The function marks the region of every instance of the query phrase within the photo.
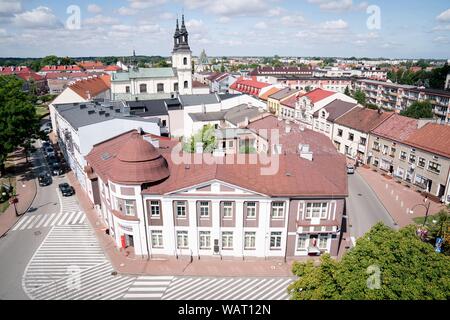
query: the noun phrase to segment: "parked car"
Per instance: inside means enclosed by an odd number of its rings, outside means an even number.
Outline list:
[[[75,192],[74,188],[67,183],[61,183],[63,184],[59,184],[59,188],[63,196],[68,197],[66,196],[71,196],[75,194]]]
[[[355,171],[355,167],[352,165],[347,165],[347,174],[354,174]]]
[[[55,152],[53,148],[51,147],[49,147],[45,149],[45,152],[47,157],[52,155],[55,156]]]
[[[45,123],[42,127],[41,125],[41,131],[42,131],[47,134],[48,134],[52,131],[52,127],[51,122],[49,122]]]
[[[49,155],[47,158],[47,160],[49,164],[58,163],[58,158],[54,155]]]
[[[58,163],[52,163],[51,166],[51,172],[53,176],[58,176],[63,174],[64,172],[60,164]]]
[[[52,176],[47,172],[43,173],[41,173],[38,177],[39,185],[42,186],[47,186],[52,184]]]
[[[45,150],[50,147],[51,147],[51,146],[50,142],[46,141],[45,140],[42,144],[43,150]]]

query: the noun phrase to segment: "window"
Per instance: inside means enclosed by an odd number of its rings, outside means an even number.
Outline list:
[[[189,85],[188,81],[184,81],[184,88],[187,89],[188,89]]]
[[[222,232],[222,248],[225,249],[232,249],[233,247],[233,232]]]
[[[351,141],[355,140],[354,139],[354,134],[353,133],[349,133],[348,135],[348,139]]]
[[[163,239],[162,230],[152,230],[151,233],[151,239],[152,247],[155,248],[162,248],[163,246]]]
[[[188,248],[188,231],[177,231],[177,248]]]
[[[328,239],[328,235],[319,235],[318,244],[319,249],[327,249]]]
[[[210,232],[208,231],[200,231],[199,233],[199,237],[200,249],[210,249],[211,247],[211,239]]]
[[[186,216],[186,202],[184,201],[176,201],[176,209],[177,217],[180,218],[185,218]]]
[[[343,130],[342,129],[338,129],[337,135],[338,137],[342,137],[343,133]]]
[[[255,219],[256,217],[256,202],[247,202],[246,205],[246,217],[249,219]]]
[[[405,171],[403,168],[399,167],[398,167],[394,174],[395,174],[395,176],[403,179]]]
[[[387,145],[383,145],[383,150],[382,152],[385,156],[388,152],[388,146]]]
[[[441,165],[435,162],[429,161],[428,169],[433,172],[438,173],[440,173],[441,167]]]
[[[410,154],[409,161],[410,164],[415,164],[416,158],[416,156],[412,154]]]
[[[184,57],[183,60],[183,64],[186,65],[187,65],[187,57]]]
[[[272,205],[272,218],[283,218],[284,216],[284,202],[273,202]]]
[[[179,87],[178,83],[174,83],[174,91],[177,92],[179,91]]]
[[[405,151],[401,151],[400,156],[400,160],[406,160],[406,152]]]
[[[256,232],[245,232],[244,239],[244,249],[254,249],[256,245]]]
[[[134,201],[132,200],[126,200],[124,201],[125,211],[125,215],[130,216],[134,216],[135,214],[135,208]]]
[[[305,217],[306,219],[317,218],[326,219],[327,217],[327,203],[325,202],[323,203],[307,203],[306,209],[306,213]]]
[[[209,202],[207,201],[201,201],[199,204],[200,213],[200,217],[208,217],[209,215]]]
[[[271,232],[270,243],[270,248],[273,249],[281,249],[281,238],[282,232]]]
[[[298,235],[297,242],[297,249],[298,251],[303,250],[307,249],[306,248],[306,242],[307,238],[306,235]]]
[[[140,84],[140,93],[146,93],[147,91],[147,85],[145,84]]]
[[[157,92],[164,92],[164,84],[162,83],[158,83],[157,86]]]
[[[395,147],[391,147],[390,156],[393,157],[395,156],[396,148]]]
[[[424,158],[420,157],[419,156],[418,165],[418,166],[424,168],[426,163],[426,160]]]
[[[126,86],[125,89],[126,93],[130,93],[130,86]]]
[[[151,217],[159,217],[160,215],[160,205],[159,201],[150,201],[150,207]]]
[[[230,201],[226,201],[224,202],[223,203],[223,218],[231,218],[233,214],[233,203]]]
[[[373,146],[373,150],[378,151],[380,151],[380,146],[379,142],[375,141],[374,140]]]

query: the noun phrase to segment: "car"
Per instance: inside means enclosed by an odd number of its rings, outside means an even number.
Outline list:
[[[60,167],[62,166],[58,163],[52,163],[51,166],[51,174],[54,176],[58,176],[63,174],[64,173],[62,168]]]
[[[50,147],[51,147],[51,146],[50,142],[46,141],[45,140],[42,144],[43,150],[45,150]]]
[[[45,154],[46,152],[47,157],[52,155],[55,156],[55,152],[53,148],[51,147],[49,147],[45,149]]]
[[[63,196],[68,197],[66,196],[71,196],[75,194],[75,192],[74,188],[67,183],[61,183],[60,185],[59,183],[59,188]]]
[[[56,156],[54,155],[49,155],[47,158],[47,160],[49,164],[58,163],[58,160]]]
[[[45,134],[48,134],[52,132],[52,129],[49,127],[47,127],[42,130]]]
[[[355,171],[355,167],[352,165],[347,165],[347,174],[354,174]]]
[[[52,184],[52,176],[47,172],[43,173],[41,173],[38,177],[39,185],[42,186],[47,186]]]

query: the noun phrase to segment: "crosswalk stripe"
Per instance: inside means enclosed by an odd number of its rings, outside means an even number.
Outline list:
[[[24,230],[27,226],[28,225],[32,222],[33,222],[33,220],[37,217],[35,216],[31,216],[25,224],[23,225],[22,226],[19,230]]]
[[[19,222],[19,223],[14,226],[12,230],[13,231],[15,231],[24,223],[31,217],[27,216],[24,216]]]
[[[236,286],[232,286],[230,289],[222,293],[222,299],[228,299],[226,300],[232,299],[233,296],[236,290]],[[249,278],[239,282],[239,284],[241,287],[245,287],[252,279]],[[229,294],[232,293],[231,295]]]
[[[51,215],[52,214],[47,214],[45,215],[44,215],[41,221],[34,227],[39,228],[48,220],[48,219]]]
[[[47,227],[52,220],[53,220],[56,215],[56,213],[54,213],[50,215],[49,218],[43,226],[43,227]]]
[[[208,283],[209,279],[205,278],[190,278],[184,283],[189,285],[185,287],[183,287],[179,290],[172,293],[168,293],[168,295],[163,297],[166,299],[176,299],[176,298],[181,296],[187,292],[193,292],[195,288],[194,285],[199,284],[203,284]]]
[[[80,211],[78,212],[77,212],[75,217],[72,220],[70,224],[74,224],[78,223],[81,217],[84,213]]]

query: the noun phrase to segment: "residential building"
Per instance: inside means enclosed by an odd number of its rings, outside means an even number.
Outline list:
[[[210,88],[211,92],[224,93],[228,93],[230,89],[230,87],[238,78],[238,77],[229,73],[219,73],[209,77],[208,76],[208,80],[210,84]]]
[[[445,89],[450,89],[450,73],[449,73],[446,78]]]
[[[90,79],[95,77],[99,77],[103,75],[102,73],[96,73],[90,72],[92,73],[80,72],[50,72],[45,75],[45,79],[47,80],[47,85],[49,89],[49,94],[59,94],[63,92],[67,87],[77,81]]]
[[[450,135],[450,127],[448,126],[394,115],[372,131],[369,141],[370,151],[369,163],[371,167],[391,176],[408,186],[429,196],[447,203],[450,203],[449,190],[450,149],[449,141]]]
[[[270,85],[270,84],[264,82],[260,82],[252,78],[244,77],[242,77],[238,79],[229,87],[229,93],[243,93],[258,97],[262,89]]]
[[[261,175],[262,164],[238,163],[232,161],[235,155],[219,157],[206,154],[201,154],[209,160],[198,164],[177,163],[171,155],[178,147],[178,141],[163,139],[149,141],[135,130],[96,145],[87,157],[86,171],[95,194],[94,200],[99,216],[108,226],[109,235],[114,239],[117,247],[130,247],[137,256],[164,257],[186,257],[206,259],[290,259],[300,256],[327,253],[337,257],[341,235],[341,226],[347,189],[347,179],[345,169],[345,159],[334,150],[330,141],[322,135],[309,130],[281,134],[280,141],[284,151],[277,155],[280,170],[272,175]],[[273,127],[275,119],[266,121],[265,118],[255,122],[254,127]]]
[[[305,77],[312,76],[313,71],[311,68],[307,68],[291,66],[276,67],[264,66],[259,66],[253,70],[249,74],[250,77],[256,77],[256,81],[266,82],[270,82],[271,77],[284,76],[300,76]]]
[[[284,88],[282,86],[270,85],[272,86],[268,86],[260,90],[259,99],[266,102],[268,101],[269,96],[278,92]]]
[[[314,123],[313,130],[324,134],[331,139],[333,138],[333,134],[335,122],[336,119],[353,109],[361,106],[356,103],[351,102],[347,102],[339,99],[337,99],[329,103],[319,110],[314,113]]]
[[[199,81],[193,80],[192,83],[192,90],[193,94],[209,94],[210,92],[210,87],[206,84],[203,83]]]
[[[67,163],[82,186],[91,197],[93,196],[92,191],[86,183],[86,175],[84,169],[86,163],[84,158],[91,150],[94,145],[109,139],[132,129],[140,128],[145,132],[160,136],[161,131],[160,129],[161,123],[159,119],[146,119],[136,116],[130,115],[130,108],[123,102],[111,102],[98,100],[93,102],[89,102],[62,104],[53,104],[53,116],[55,124],[53,128],[59,145]]]
[[[44,77],[34,72],[29,68],[25,66],[10,66],[6,67],[0,66],[0,75],[12,75],[24,81],[23,86],[23,90],[27,92],[33,91],[37,94],[45,94],[48,90],[47,85]]]
[[[106,71],[106,67],[102,62],[98,61],[83,61],[77,64],[81,67],[81,68],[87,72],[102,72]]]
[[[355,108],[336,119],[333,131],[333,141],[338,151],[350,158],[363,163],[367,163],[369,139],[369,133],[393,115],[393,112],[385,112],[381,110],[374,110],[366,108]]]
[[[133,100],[138,99],[142,100],[175,98],[179,94],[192,94],[192,53],[189,46],[188,37],[188,32],[185,25],[183,14],[181,29],[177,22],[174,37],[174,45],[172,53],[172,67],[168,68],[140,68],[134,67],[126,72],[118,72],[113,74],[111,80],[111,92],[113,100]]]
[[[343,78],[323,77],[309,77],[287,76],[275,76],[275,82],[283,85],[288,86],[294,89],[309,91],[316,89],[320,89],[338,92],[344,93],[347,88],[351,89],[353,80],[352,78],[348,78],[342,77]]]
[[[74,73],[83,72],[82,68],[80,66],[76,65],[49,65],[42,67],[38,74],[45,75],[49,73]]]
[[[268,96],[267,102],[268,110],[278,116],[280,114],[281,108],[281,102],[293,96],[302,94],[301,90],[296,90],[289,87],[278,91],[272,95]]]

